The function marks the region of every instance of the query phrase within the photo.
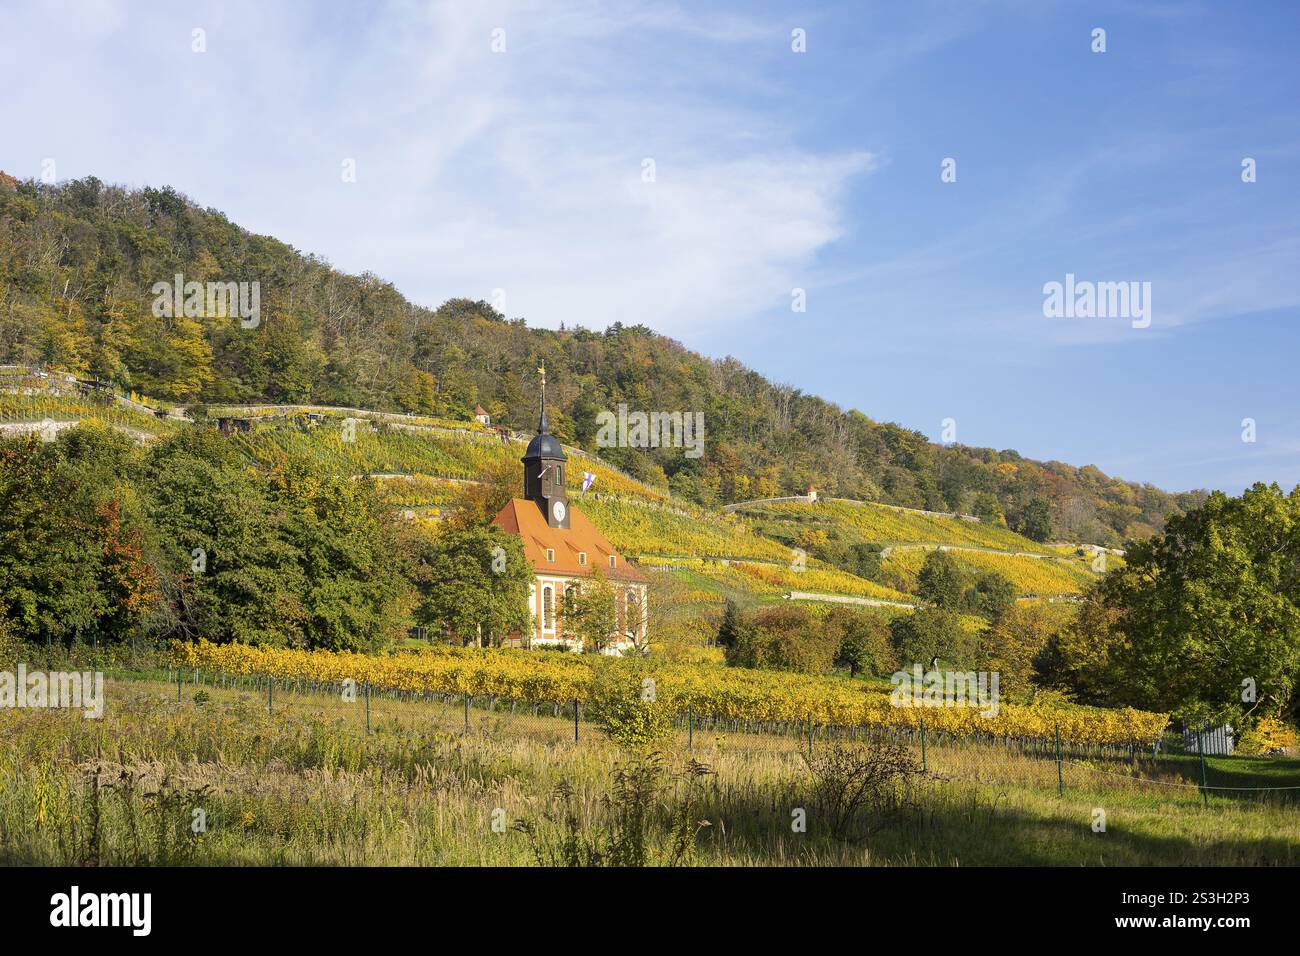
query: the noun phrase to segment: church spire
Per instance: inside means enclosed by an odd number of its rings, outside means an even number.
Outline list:
[[[545,405],[545,366],[538,368],[542,386],[541,409],[537,435],[530,441],[522,461],[524,468],[524,497],[536,503],[542,510],[550,527],[569,529],[569,521],[565,475],[567,459],[559,439],[552,435]]]
[[[546,410],[546,395],[545,391],[546,383],[544,362],[538,370],[541,380],[541,405],[540,418],[538,428],[538,434],[550,434],[550,428]]]

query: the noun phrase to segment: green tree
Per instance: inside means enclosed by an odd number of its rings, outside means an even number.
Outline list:
[[[917,594],[920,599],[936,607],[948,610],[957,610],[962,608],[969,576],[960,563],[948,551],[934,550],[927,553],[918,578]]]
[[[995,621],[1010,607],[1015,604],[1016,594],[1014,584],[1004,576],[996,572],[991,571],[977,574],[971,586],[964,596],[964,604],[969,611],[990,621]]]
[[[1049,638],[1033,662],[1039,684],[1068,694],[1082,703],[1094,705],[1109,705],[1115,701],[1120,688],[1112,679],[1112,653],[1125,641],[1120,628],[1123,616],[1122,609],[1108,605],[1101,583],[1097,582],[1086,591],[1074,617]]]
[[[725,603],[722,618],[717,633],[717,644],[724,648],[731,648],[736,646],[742,625],[742,615],[739,605],[733,600],[728,598]]]
[[[982,637],[984,669],[998,673],[1001,693],[1018,697],[1028,694],[1039,681],[1037,666],[1049,644],[1070,621],[1074,612],[1069,605],[1053,605],[1046,602],[1030,602],[1023,604],[1012,603],[1006,606]]]
[[[24,639],[60,641],[123,640],[142,628],[159,600],[158,579],[147,552],[147,530],[137,496],[126,482],[139,457],[133,442],[119,434],[98,426],[84,426],[63,432],[54,443],[42,443],[33,437],[0,440],[0,564],[0,603],[6,607],[15,633]]]
[[[976,639],[962,629],[959,617],[954,613],[945,609],[923,607],[909,615],[905,614],[894,618],[890,624],[891,641],[902,669],[918,664],[927,669],[935,658],[958,667],[974,665],[976,656]]]
[[[518,538],[492,526],[451,530],[426,543],[416,558],[415,580],[421,596],[416,615],[417,621],[463,643],[498,644],[512,633],[527,631],[530,625],[528,598],[533,576]]]
[[[1130,545],[1123,567],[1105,577],[1101,589],[1106,606],[1120,614],[1114,626],[1124,637],[1110,648],[1108,671],[1118,702],[1172,712],[1187,719],[1239,720],[1259,707],[1295,709],[1294,693],[1300,672],[1300,487],[1285,496],[1276,485],[1256,484],[1236,498],[1215,491],[1201,507],[1169,520],[1163,535]]]
[[[996,496],[989,492],[980,492],[974,495],[971,505],[971,513],[980,518],[983,523],[998,524],[1002,518],[1001,508]]]
[[[309,612],[304,596],[309,588],[294,541],[294,517],[275,501],[266,477],[249,470],[234,445],[213,431],[193,429],[157,445],[151,453],[145,478],[151,491],[151,513],[161,546],[170,599],[169,616],[163,627],[166,636],[194,638],[202,636],[212,641],[306,647]]]
[[[1035,498],[1025,507],[1015,530],[1034,541],[1043,542],[1049,539],[1052,534],[1051,512],[1049,503],[1044,498]]]
[[[846,607],[835,607],[826,613],[822,626],[839,641],[833,665],[848,669],[852,678],[861,672],[870,675],[881,675],[892,673],[896,668],[896,660],[890,641],[889,623],[878,614]]]
[[[287,532],[303,582],[302,603],[304,614],[303,638],[307,647],[335,650],[375,651],[399,637],[409,596],[392,508],[387,504],[373,479],[354,480],[346,476],[323,474],[316,465],[301,459],[290,459],[270,474],[271,507],[290,516]]]
[[[726,661],[733,666],[776,669],[819,674],[829,673],[833,667],[840,640],[840,635],[825,627],[819,615],[803,605],[789,604],[765,608],[741,616],[734,643],[726,649]]]
[[[565,634],[581,638],[584,650],[588,652],[599,652],[616,636],[617,624],[617,597],[615,588],[597,567],[590,577],[572,587],[573,594],[566,593],[561,613]]]

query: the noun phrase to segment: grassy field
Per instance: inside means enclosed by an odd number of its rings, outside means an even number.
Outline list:
[[[887,808],[849,831],[834,831],[799,738],[746,735],[706,729],[674,734],[652,774],[628,775],[631,759],[585,722],[575,744],[571,715],[471,711],[468,731],[463,706],[377,697],[370,702],[371,733],[366,733],[365,703],[321,694],[278,694],[268,716],[264,692],[182,684],[145,680],[109,679],[105,717],[100,722],[57,711],[0,711],[0,864],[329,864],[531,865],[560,846],[611,846],[629,832],[628,803],[646,807],[645,863],[890,865],[1061,864],[1271,865],[1300,863],[1300,817],[1293,803],[1214,796],[1207,807],[1177,761],[1136,779],[1130,762],[1078,756],[1064,764],[1065,796],[1059,796],[1056,761],[985,744],[929,745],[926,772],[892,795]],[[1300,762],[1242,761],[1241,781],[1294,779]],[[1092,829],[1097,808],[1106,812],[1106,832]],[[807,814],[806,833],[791,827],[801,810]],[[815,757],[833,746],[820,738],[812,743]],[[195,833],[196,811],[202,811],[203,832]]]

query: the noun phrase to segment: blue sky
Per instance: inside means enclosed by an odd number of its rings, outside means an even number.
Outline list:
[[[644,323],[716,358],[731,353],[774,379],[939,438],[944,418],[956,420],[957,440],[1085,465],[1175,490],[1206,486],[1236,491],[1256,480],[1300,484],[1300,434],[1294,387],[1300,337],[1300,3],[974,3],[803,4],[537,3],[367,4],[62,2],[7,3],[0,53],[1,169],[33,177],[53,158],[58,180],[89,175],[129,185],[171,185],[254,231],[277,236],[350,272],[374,271],[421,304],[504,293],[504,312],[538,325]],[[1043,285],[1070,273],[1082,280],[1151,282],[1151,327],[1139,329],[1123,318],[1044,318]],[[1257,182],[1241,182],[1243,158],[1256,160]],[[791,311],[792,289],[806,289],[807,311]],[[956,182],[940,182],[943,159],[956,160]],[[1241,441],[1245,417],[1256,420],[1257,442]],[[806,53],[791,51],[792,30],[806,31]],[[1096,27],[1106,30],[1106,52],[1091,52]],[[207,51],[194,53],[194,29],[202,29]],[[341,176],[344,160],[355,161],[355,183]]]

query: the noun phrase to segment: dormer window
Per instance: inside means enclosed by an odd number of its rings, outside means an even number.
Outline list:
[[[553,563],[555,560],[555,550],[549,547],[546,551],[546,557],[547,561]]]
[[[578,552],[578,562],[580,566],[587,566],[587,556],[586,552]]]
[[[609,559],[609,567],[614,569],[617,565],[617,557],[614,555],[610,555],[608,561]]]

